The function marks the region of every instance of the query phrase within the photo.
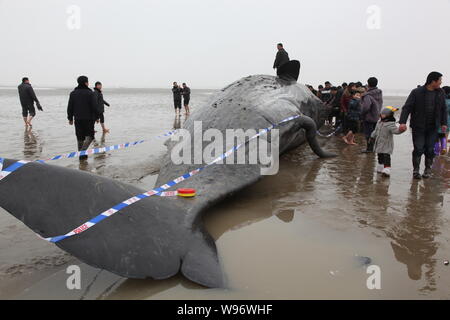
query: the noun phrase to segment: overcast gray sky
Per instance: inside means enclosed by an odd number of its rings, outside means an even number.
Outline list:
[[[450,0],[343,0],[297,1],[277,0],[171,0],[157,1],[119,0],[112,1],[20,0],[0,0],[0,85],[7,86],[17,85],[22,76],[28,76],[35,87],[73,86],[78,75],[85,74],[92,81],[101,80],[105,87],[169,87],[173,81],[186,82],[193,88],[220,88],[233,81],[251,74],[273,74],[272,66],[278,42],[283,42],[291,58],[300,60],[302,64],[300,82],[316,85],[329,79],[332,83],[361,80],[365,82],[369,76],[377,76],[383,89],[410,89],[423,82],[428,72],[435,70],[444,73],[444,82],[450,85]],[[77,30],[77,12],[67,10],[73,4],[80,9],[80,26]],[[367,12],[370,5],[376,5],[378,9]]]

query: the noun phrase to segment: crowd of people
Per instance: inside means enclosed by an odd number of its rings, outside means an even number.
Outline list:
[[[104,100],[102,89],[102,83],[97,81],[92,91],[89,87],[89,79],[85,76],[80,76],[77,80],[78,86],[70,93],[67,111],[67,117],[69,124],[75,126],[75,133],[77,140],[78,151],[87,150],[92,142],[95,138],[95,123],[100,123],[104,134],[110,131],[105,125],[105,119],[104,115],[105,109],[105,105],[110,107],[110,104]],[[36,114],[34,103],[39,110],[44,111],[28,78],[24,77],[18,88],[19,97],[22,108],[22,115],[27,130],[31,130],[32,126],[32,121]],[[184,82],[181,87],[174,81],[172,90],[174,99],[175,109],[176,115],[180,115],[182,96],[186,114],[189,115],[190,88]],[[86,160],[88,155],[80,155],[79,160]]]
[[[343,83],[339,86],[333,86],[328,80],[316,90],[312,85],[307,85],[311,92],[329,107],[330,113],[327,122],[336,129],[336,133],[342,133],[342,140],[348,145],[356,145],[355,134],[360,132],[364,134],[366,143],[365,153],[377,152],[378,158],[377,172],[390,176],[391,170],[391,155],[394,149],[393,134],[401,134],[407,130],[406,122],[410,119],[414,149],[412,154],[413,172],[413,177],[418,179],[431,177],[431,168],[435,155],[446,154],[450,119],[450,87],[441,87],[443,74],[436,72],[431,72],[428,76],[424,85],[418,87],[411,92],[401,111],[400,126],[396,125],[395,112],[399,109],[391,106],[383,107],[383,92],[378,87],[378,78],[370,77],[365,86],[360,82]],[[78,85],[70,94],[67,113],[70,126],[74,124],[78,145],[78,151],[86,150],[94,139],[95,129],[95,122],[100,122],[104,133],[109,131],[104,124],[104,105],[110,106],[103,98],[101,82],[96,82],[93,91],[89,87],[88,77],[82,76],[77,78]],[[26,127],[32,128],[31,121],[35,115],[34,102],[38,109],[43,110],[28,79],[23,77],[22,84],[18,87],[23,117]],[[186,115],[190,114],[189,105],[191,90],[184,82],[180,87],[177,82],[173,82],[172,91],[176,116],[180,116],[182,97]],[[282,44],[278,42],[277,47],[278,51],[273,66],[279,72],[283,65],[290,61],[289,56]],[[422,175],[419,171],[422,155],[425,155],[425,169]],[[84,160],[88,156],[80,156],[80,160]]]
[[[75,133],[77,140],[78,151],[87,150],[92,142],[95,138],[95,123],[100,123],[104,134],[110,132],[106,127],[104,114],[105,110],[104,106],[110,106],[110,104],[104,100],[102,90],[102,83],[97,81],[92,91],[89,87],[89,79],[85,76],[80,76],[77,80],[78,86],[70,93],[67,111],[67,118],[70,125],[75,125]],[[34,102],[39,110],[44,111],[32,87],[28,78],[24,77],[21,84],[18,87],[19,97],[22,108],[22,114],[25,125],[28,131],[32,128],[32,121],[36,114]],[[86,155],[80,155],[79,160],[85,160],[89,157]]]
[[[391,169],[391,155],[394,149],[393,134],[401,134],[407,130],[406,123],[410,115],[410,126],[412,131],[414,150],[412,155],[413,171],[413,177],[417,179],[430,177],[433,160],[435,156],[444,155],[450,152],[447,147],[450,119],[450,86],[441,87],[442,81],[442,74],[438,72],[431,72],[428,76],[424,85],[420,85],[411,92],[401,111],[399,122],[400,126],[396,125],[395,112],[400,109],[391,106],[383,107],[383,92],[378,87],[378,79],[374,77],[368,78],[366,86],[359,82],[344,83],[339,86],[334,86],[328,81],[318,86],[317,91],[312,85],[307,85],[311,92],[330,108],[327,124],[333,126],[338,134],[342,133],[342,140],[348,145],[356,145],[355,134],[360,133],[364,134],[366,142],[366,148],[361,152],[368,153],[376,152],[378,156],[378,163],[377,172],[390,177]],[[422,155],[425,155],[425,169],[423,175],[419,172]]]

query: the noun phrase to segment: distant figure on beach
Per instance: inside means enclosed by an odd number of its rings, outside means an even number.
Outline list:
[[[185,84],[187,83],[183,83],[182,86],[183,103],[185,108],[186,115],[188,115],[190,114],[189,105],[191,91],[189,87]]]
[[[361,101],[363,126],[363,130],[365,135],[366,141],[366,150],[363,150],[363,153],[369,153],[373,152],[373,145],[374,141],[371,139],[371,135],[375,128],[377,124],[383,104],[383,100],[382,91],[377,87],[378,83],[378,78],[372,77],[367,80],[368,86],[368,90],[362,94]]]
[[[22,109],[22,114],[24,122],[26,127],[32,127],[31,121],[35,116],[36,114],[34,106],[35,101],[37,106],[38,110],[43,111],[43,110],[30,83],[28,77],[22,78],[22,83],[18,87],[19,96]]]
[[[277,69],[285,63],[290,61],[288,53],[285,50],[282,43],[278,43],[277,46],[278,52],[277,52],[273,67],[273,69]]]
[[[104,121],[104,112],[105,110],[104,105],[110,107],[110,104],[103,99],[102,87],[102,83],[97,81],[95,84],[94,91],[94,95],[96,99],[98,107],[99,117],[99,121],[101,125],[102,129],[104,133],[108,133],[110,130],[105,127]]]
[[[447,132],[448,124],[447,110],[444,91],[440,87],[442,83],[442,74],[438,72],[431,72],[427,77],[426,84],[413,90],[410,94],[402,109],[400,120],[400,131],[407,131],[406,122],[411,114],[410,126],[412,130],[412,135],[414,150],[412,154],[413,170],[413,177],[416,179],[429,178],[432,172],[431,169],[435,155],[434,148],[438,135],[439,127],[443,132]],[[425,153],[425,169],[423,175],[419,174],[421,158]]]
[[[99,117],[98,103],[93,92],[89,87],[88,77],[84,76],[81,76],[77,78],[78,85],[70,94],[67,111],[68,118],[70,126],[71,124],[72,126],[75,118],[75,132],[78,144],[78,151],[87,150],[94,139],[95,132],[94,130],[95,122]],[[85,160],[89,157],[86,155],[78,157],[81,160]]]
[[[389,106],[382,109],[380,119],[377,123],[375,128],[371,134],[371,138],[374,139],[374,151],[377,153],[378,161],[377,173],[380,173],[387,177],[389,177],[391,173],[391,156],[393,152],[394,148],[394,142],[393,135],[403,133],[396,125],[396,120],[393,113],[399,109]]]
[[[178,82],[173,82],[172,93],[173,91],[174,106],[176,115],[179,115],[181,111],[181,104],[182,90],[177,83]]]

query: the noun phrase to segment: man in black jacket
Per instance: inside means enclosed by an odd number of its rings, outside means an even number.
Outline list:
[[[172,88],[174,103],[175,111],[176,115],[180,115],[181,105],[182,90],[177,83],[178,82],[173,82],[173,88]]]
[[[431,72],[428,76],[425,85],[412,90],[405,104],[402,109],[400,120],[400,131],[407,131],[406,123],[410,114],[410,126],[412,130],[414,149],[412,156],[413,166],[413,175],[415,179],[428,178],[431,176],[431,169],[434,157],[434,145],[437,139],[439,127],[444,133],[447,128],[447,119],[445,97],[443,90],[440,88],[442,81],[442,74],[438,72]],[[421,177],[419,170],[422,154],[425,154],[425,171]]]
[[[282,43],[278,43],[277,46],[278,51],[276,55],[276,58],[274,62],[273,68],[276,69],[277,69],[285,63],[290,61],[288,53],[284,50],[283,45]]]
[[[69,124],[72,125],[75,118],[75,129],[78,145],[78,151],[87,150],[90,144],[94,139],[94,128],[95,122],[99,117],[98,105],[93,92],[89,87],[88,77],[84,76],[81,76],[77,78],[78,85],[70,94],[67,111]],[[88,158],[88,155],[79,156],[80,160],[84,160]]]
[[[98,81],[95,84],[94,91],[94,95],[97,103],[99,115],[99,119],[103,132],[104,133],[108,133],[109,131],[110,130],[105,127],[104,121],[105,123],[104,116],[104,112],[105,110],[104,105],[108,106],[109,108],[110,104],[104,100],[102,90],[102,83]]]
[[[186,115],[189,115],[190,113],[189,104],[191,91],[189,87],[185,84],[187,83],[183,83],[182,86],[183,103],[185,108]]]
[[[21,84],[18,87],[19,96],[22,109],[23,120],[24,120],[26,126],[31,128],[32,126],[31,122],[36,113],[35,114],[34,101],[38,109],[42,111],[42,108],[29,81],[28,77],[24,77]]]

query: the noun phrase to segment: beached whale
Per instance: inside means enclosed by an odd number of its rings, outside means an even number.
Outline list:
[[[165,279],[180,272],[189,279],[208,287],[226,287],[226,281],[222,272],[215,244],[203,225],[201,215],[204,210],[226,197],[253,183],[262,177],[259,164],[214,164],[200,173],[181,183],[174,188],[195,188],[197,194],[195,198],[165,197],[152,196],[133,204],[84,232],[56,243],[56,245],[89,265],[110,271],[123,277]],[[85,172],[32,161],[0,181],[0,206],[41,236],[45,238],[64,234],[120,202],[145,191],[130,185]],[[189,131],[193,131],[194,121],[202,121],[203,130],[214,128],[223,132],[227,129],[264,129],[294,114],[302,116],[279,127],[279,148],[281,153],[298,146],[307,141],[315,153],[321,157],[333,156],[322,149],[316,139],[316,127],[321,125],[327,116],[327,108],[303,85],[299,84],[291,77],[279,77],[264,75],[256,75],[243,78],[218,91],[187,120],[183,127]],[[168,152],[164,159],[156,185],[161,185],[198,167],[200,165],[173,164],[169,153],[177,143],[172,141],[168,144]],[[11,165],[16,160],[6,159],[3,167]]]

